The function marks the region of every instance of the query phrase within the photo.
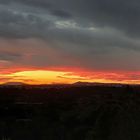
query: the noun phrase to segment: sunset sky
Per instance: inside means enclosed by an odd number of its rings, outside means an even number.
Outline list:
[[[0,84],[10,82],[24,82],[30,84],[43,84],[66,83],[73,83],[79,81],[88,82],[121,83],[140,84],[140,0],[62,0],[0,0]]]

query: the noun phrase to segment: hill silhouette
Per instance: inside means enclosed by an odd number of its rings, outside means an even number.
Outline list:
[[[28,85],[28,84],[21,82],[7,82],[2,85],[8,85],[12,86],[13,85],[14,86],[19,85],[23,86],[21,85]]]

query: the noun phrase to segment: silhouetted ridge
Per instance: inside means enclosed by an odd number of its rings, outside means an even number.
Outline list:
[[[5,85],[16,85],[14,86],[18,85],[22,85],[20,86],[24,85],[28,85],[28,84],[21,82],[9,82],[2,84]]]

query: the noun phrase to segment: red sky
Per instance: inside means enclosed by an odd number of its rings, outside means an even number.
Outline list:
[[[24,68],[12,68],[14,69],[5,70],[1,71],[0,78],[0,83],[2,84],[8,82],[22,82],[30,84],[47,84],[66,83],[74,83],[78,81],[85,82],[92,82],[111,83],[124,83],[135,84],[139,84],[140,82],[139,77],[140,79],[140,72],[134,72],[136,73],[130,72],[119,72],[99,71],[101,72],[97,71],[94,72],[89,70],[72,68],[52,68],[46,69]]]
[[[132,67],[132,59],[130,62],[122,60],[123,61],[116,60],[112,60],[115,58],[113,57],[109,59],[113,59],[107,62],[107,60],[102,58],[98,59],[94,59],[83,53],[79,53],[80,51],[75,52],[75,48],[69,52],[68,49],[63,48],[62,46],[54,47],[50,44],[42,40],[34,39],[11,39],[9,40],[1,39],[0,44],[0,83],[11,82],[24,82],[30,84],[42,84],[65,83],[73,83],[78,81],[89,82],[117,83],[121,83],[140,84],[140,72],[135,63],[133,64],[134,66]]]
[[[32,1],[34,0],[1,0],[0,3],[0,83],[11,82],[23,82],[31,84],[73,83],[78,81],[93,82],[100,82],[127,83],[140,84],[140,67],[139,63],[140,59],[140,20],[139,16],[140,2],[136,2],[125,0],[121,1],[111,0],[106,1],[102,0],[60,0],[58,3],[58,0],[38,0]]]

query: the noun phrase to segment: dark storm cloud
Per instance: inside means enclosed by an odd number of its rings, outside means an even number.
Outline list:
[[[57,16],[61,18],[72,18],[72,15],[69,13],[65,11],[61,10],[53,10],[51,11],[52,15]]]
[[[78,19],[78,22],[93,23],[97,26],[103,26],[114,27],[118,29],[123,30],[130,35],[139,35],[140,27],[140,20],[139,16],[140,12],[140,4],[139,0],[112,0],[104,0],[106,1],[100,0],[51,0],[24,0],[26,1],[18,0],[13,0],[13,2],[18,2],[37,7],[41,9],[42,8],[46,10],[59,11],[54,14],[61,16],[69,17],[69,15],[73,15],[74,17]]]
[[[22,3],[28,5],[30,5],[36,7],[46,8],[51,7],[51,5],[48,1],[44,0],[1,0],[0,2],[1,4],[5,4],[18,3]]]
[[[19,53],[6,52],[1,51],[0,54],[0,60],[13,61],[17,61],[21,59],[22,55],[18,54]]]
[[[41,34],[38,30],[34,33],[35,28],[42,27],[40,24],[45,24],[43,25],[47,28],[48,25],[46,19],[44,22],[43,19],[39,16],[45,14],[43,15],[47,17],[50,16],[49,22],[50,21],[53,25],[55,19],[52,20],[53,16],[65,18],[73,18],[78,23],[85,26],[93,25],[99,27],[108,27],[115,28],[131,36],[139,36],[140,34],[140,20],[139,16],[140,12],[140,2],[137,0],[116,0],[104,0],[106,1],[98,0],[58,0],[27,0],[21,1],[23,0],[1,0],[0,3],[4,3],[7,7],[6,12],[9,6],[10,9],[15,4],[19,4],[17,5],[16,6],[15,11],[19,12],[16,16],[14,13],[14,6],[11,12],[9,14],[3,12],[5,11],[0,10],[0,13],[4,15],[2,16],[8,19],[2,19],[0,20],[1,22],[12,23],[17,23],[17,21],[21,21],[22,24],[25,24],[26,27],[31,26],[30,24],[31,24],[33,20],[38,20],[40,21],[36,21],[36,25],[33,25],[34,29],[32,31],[32,27],[30,30],[33,34],[32,35],[36,33]],[[28,17],[22,16],[25,14],[30,15],[30,17],[33,16],[29,11],[37,11],[38,13],[42,10],[45,10],[39,15],[34,14],[34,17],[27,21]],[[27,6],[28,8],[25,7]],[[38,9],[33,9],[36,8]],[[45,29],[44,32],[46,31]]]
[[[22,10],[22,5],[17,5],[12,6],[4,5],[0,5],[0,35],[1,37],[16,38],[23,38],[36,37],[40,37],[44,36],[44,32],[50,25],[50,21],[47,19],[42,18],[44,17],[40,17],[40,14],[34,14],[32,10],[31,12],[29,8],[28,8],[24,10],[24,7]],[[21,11],[20,9],[21,7]]]
[[[63,9],[69,10],[79,21],[79,22],[92,23],[96,25],[97,26],[103,27],[104,26],[116,28],[119,30],[122,30],[130,35],[140,35],[140,16],[139,18],[140,12],[140,1],[138,0],[94,0],[70,0],[72,1],[66,0],[60,0],[58,3],[57,1],[55,6],[60,8],[63,7]]]
[[[28,63],[28,65],[46,66],[46,64],[56,66],[66,66],[68,65],[76,67],[77,66],[86,67],[92,69],[110,69],[117,70],[115,69],[139,70],[140,66],[137,65],[140,57],[140,43],[139,39],[140,35],[140,2],[137,0],[69,0],[0,0],[0,37],[6,39],[25,39],[25,41],[32,38],[41,39],[46,42],[46,46],[42,45],[47,49],[42,49],[38,43],[36,48],[34,44],[31,45],[32,50],[36,50],[36,55],[32,55],[32,60],[28,61],[22,61],[23,64]],[[18,56],[13,56],[0,53],[1,59],[18,59]],[[53,48],[52,50],[57,52],[57,54],[50,56],[48,52],[47,48]],[[15,43],[15,47],[18,48],[22,46],[18,44],[17,47]],[[32,53],[27,48],[27,53]],[[29,48],[28,43],[24,46]],[[41,50],[39,54],[37,54],[38,50]]]

